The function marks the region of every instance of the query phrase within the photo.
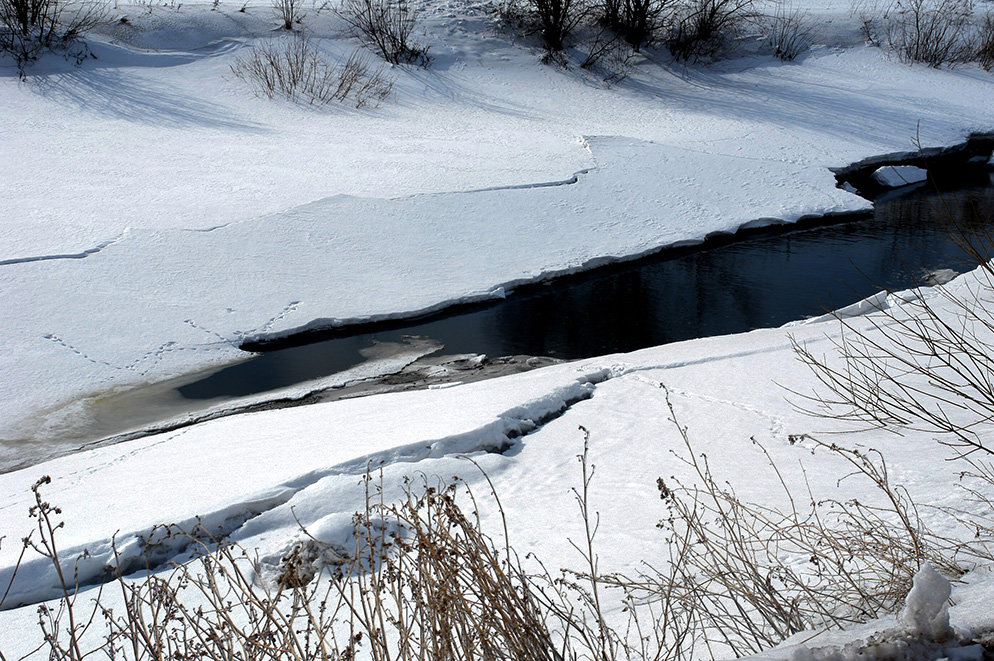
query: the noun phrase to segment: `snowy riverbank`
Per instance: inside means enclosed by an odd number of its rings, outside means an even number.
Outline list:
[[[328,543],[346,543],[351,513],[363,507],[362,475],[370,465],[382,469],[388,499],[396,496],[404,477],[462,475],[481,495],[488,491],[476,468],[460,457],[466,453],[487,471],[501,497],[515,547],[559,566],[577,566],[580,560],[568,541],[583,533],[570,490],[580,479],[575,457],[582,447],[581,425],[590,431],[591,459],[598,466],[590,498],[601,517],[597,551],[604,570],[630,572],[665,556],[666,541],[655,525],[666,513],[654,487],[656,478],[686,475],[687,467],[674,458],[685,452],[664,400],[668,390],[681,425],[686,425],[698,450],[706,452],[715,475],[729,479],[741,499],[783,507],[763,445],[792,489],[810,489],[816,498],[875,500],[874,488],[856,479],[837,482],[847,471],[841,459],[797,438],[841,430],[840,423],[798,414],[786,389],[809,391],[814,377],[793,355],[791,336],[817,354],[827,352],[841,330],[833,319],[782,328],[674,344],[629,354],[604,357],[456,387],[376,396],[231,417],[164,434],[72,455],[0,477],[0,529],[14,539],[27,529],[32,484],[42,473],[53,476],[44,497],[63,508],[68,525],[59,533],[65,558],[88,550],[77,566],[82,585],[99,580],[112,557],[111,539],[115,537],[121,561],[141,563],[141,542],[157,524],[201,525],[257,551],[264,566],[274,566],[302,535],[300,527]],[[880,432],[825,437],[882,451],[893,481],[906,487],[930,531],[957,538],[971,535],[935,507],[964,504],[956,484],[961,465],[944,461],[949,451],[924,435],[897,436]],[[975,607],[989,597],[994,582],[985,569],[956,592],[968,606],[953,609],[953,624],[978,631],[994,627],[990,609]],[[43,560],[23,563],[9,602],[30,604],[56,595],[55,575]],[[14,656],[34,639],[35,609],[28,605],[0,614],[4,652]],[[16,543],[0,548],[0,583],[6,583],[18,554]],[[480,500],[485,529],[501,528],[493,502]],[[962,295],[974,277],[971,273],[946,286]],[[873,317],[854,317],[851,323],[867,332]],[[926,293],[934,304],[944,305],[938,290]],[[863,631],[826,640],[846,643]]]
[[[227,71],[246,45],[270,33],[267,6],[242,13],[191,6],[126,12],[131,25],[106,28],[93,45],[97,57],[76,70],[56,57],[39,64],[25,83],[6,70],[0,88],[11,119],[0,130],[5,147],[0,172],[9,192],[0,202],[0,284],[3,296],[0,439],[7,457],[26,442],[56,443],[95,397],[242,359],[239,341],[312,326],[412,314],[460,301],[497,296],[514,284],[732,230],[759,219],[794,220],[802,216],[867,208],[867,201],[837,188],[831,170],[870,156],[910,150],[916,135],[926,147],[956,144],[972,131],[993,129],[994,81],[981,69],[937,70],[902,64],[880,49],[858,46],[857,22],[840,7],[817,14],[846,48],[817,45],[794,64],[756,55],[710,65],[660,65],[651,58],[639,60],[627,79],[611,87],[584,71],[563,71],[540,64],[537,52],[494,29],[478,7],[453,21],[454,7],[431,9],[423,24],[435,58],[431,69],[395,68],[395,95],[375,111],[315,110],[257,98]],[[335,53],[354,47],[328,14],[316,14],[307,26],[323,48]]]
[[[315,326],[415,314],[454,302],[499,296],[520,283],[727,232],[753,222],[792,222],[806,215],[867,209],[868,201],[837,187],[832,169],[876,155],[961,143],[971,132],[994,130],[994,76],[975,67],[944,71],[902,64],[882,50],[861,45],[858,22],[841,4],[814,8],[822,41],[791,65],[757,53],[704,67],[640,57],[625,81],[611,86],[582,70],[563,71],[539,63],[539,52],[493,27],[483,8],[443,3],[427,8],[424,27],[434,60],[430,69],[395,67],[395,95],[376,110],[312,109],[256,98],[229,71],[246,46],[272,34],[269,7],[252,5],[245,13],[223,6],[127,7],[128,20],[94,35],[95,58],[77,69],[55,57],[44,61],[21,83],[11,67],[0,71],[0,183],[0,404],[0,461],[63,444],[65,430],[108,394],[239,360],[239,342]],[[845,428],[795,411],[787,390],[810,392],[814,377],[793,355],[791,336],[820,354],[840,332],[834,319],[787,327],[706,339],[564,364],[478,383],[237,415],[55,459],[0,477],[0,587],[12,576],[38,476],[52,476],[44,496],[64,510],[67,524],[59,540],[68,557],[87,551],[78,566],[81,584],[96,585],[113,559],[112,539],[124,559],[140,565],[143,540],[157,524],[204,525],[246,546],[272,568],[307,530],[326,542],[340,542],[363,498],[361,479],[368,466],[382,467],[388,497],[396,496],[404,477],[461,475],[481,493],[489,491],[465,453],[486,470],[502,499],[514,545],[558,568],[580,565],[570,541],[583,535],[570,490],[581,481],[576,460],[586,427],[597,472],[590,501],[602,518],[597,544],[602,568],[629,572],[666,556],[656,478],[688,473],[664,394],[717,475],[728,476],[742,499],[780,506],[771,458],[790,487],[821,497],[873,499],[873,488],[847,479],[845,463],[802,439]],[[838,438],[882,451],[894,482],[906,487],[930,531],[960,539],[970,535],[937,507],[964,505],[956,483],[961,469],[928,434],[897,436],[880,431]],[[13,659],[37,645],[37,604],[58,594],[53,570],[31,558],[21,568],[0,618],[0,650]],[[994,629],[990,602],[994,581],[984,568],[954,590],[953,625],[976,631]],[[355,45],[325,12],[307,25],[327,52],[348,54]],[[485,528],[501,527],[494,504],[480,501]],[[163,563],[185,558],[186,548],[164,546]],[[974,280],[967,274],[947,286],[962,294]],[[852,322],[869,331],[874,319],[863,316]]]

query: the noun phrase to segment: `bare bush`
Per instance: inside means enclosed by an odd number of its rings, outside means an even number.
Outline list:
[[[338,16],[350,27],[354,35],[376,50],[387,61],[394,64],[410,63],[426,66],[430,60],[427,47],[417,43],[412,38],[412,34],[418,22],[416,14],[409,4],[408,0],[344,0],[337,11]]]
[[[987,249],[975,239],[968,239],[966,245],[982,265],[955,294],[946,285],[889,295],[889,299],[901,305],[878,305],[870,328],[858,328],[859,321],[837,317],[843,332],[833,343],[833,356],[814,355],[806,346],[795,342],[795,352],[817,378],[821,386],[811,393],[796,393],[805,398],[799,406],[807,413],[853,422],[864,428],[885,429],[897,432],[914,431],[932,435],[956,452],[956,457],[979,464],[974,468],[983,469],[994,456],[990,433],[994,426],[994,385],[990,377],[994,364],[994,265],[986,260]]]
[[[782,5],[778,5],[774,13],[768,20],[766,42],[773,51],[776,57],[784,61],[792,61],[809,47],[811,31],[806,14],[799,9]]]
[[[667,45],[668,49],[677,60],[697,61],[709,59],[718,55],[731,39],[739,35],[753,16],[752,0],[690,0],[676,11]]]
[[[82,2],[74,0],[0,0],[0,53],[7,53],[13,57],[22,75],[27,64],[35,60],[43,53],[49,51],[62,52],[80,62],[89,52],[81,40],[88,31],[107,20],[105,4],[97,2]]]
[[[544,51],[543,62],[568,68],[570,61],[565,49],[574,46],[584,54],[579,67],[589,68],[610,62],[607,78],[614,80],[623,78],[633,49],[647,44],[657,31],[655,8],[671,0],[605,0],[596,4],[587,0],[501,0],[496,12],[498,22],[501,26],[527,34],[537,34]],[[642,7],[646,11],[641,24],[636,24],[638,17],[630,14],[626,15],[626,11],[637,11],[635,7]]]
[[[994,237],[984,224],[958,222],[949,210],[942,211],[955,242],[979,267],[954,284],[919,287],[900,293],[887,292],[886,303],[879,303],[867,327],[855,320],[836,315],[842,330],[830,355],[816,355],[806,346],[794,341],[794,352],[811,370],[820,384],[809,393],[794,393],[802,398],[794,404],[804,413],[855,423],[858,429],[882,429],[901,435],[911,432],[928,435],[952,450],[952,458],[965,464],[959,484],[973,510],[944,508],[974,534],[974,542],[957,547],[960,553],[989,560],[994,556],[994,443],[990,442],[994,431],[994,383],[991,378],[994,357]]]
[[[605,25],[637,51],[656,40],[665,27],[673,0],[605,0],[598,8],[600,19]]]
[[[550,53],[560,53],[565,47],[568,39],[585,17],[586,13],[586,8],[582,0],[528,0],[528,4],[538,24],[543,46]]]
[[[935,67],[971,60],[975,54],[972,16],[973,12],[972,0],[897,0],[888,12],[884,27],[887,43],[904,62],[919,62]]]
[[[292,30],[295,24],[300,23],[303,17],[302,8],[302,0],[273,0],[273,12],[283,29],[288,30]]]
[[[659,493],[670,514],[659,526],[668,533],[671,551],[669,565],[625,582],[627,589],[641,601],[668,601],[673,616],[691,623],[682,629],[701,637],[706,646],[725,645],[737,656],[758,653],[803,630],[842,627],[896,610],[911,587],[913,576],[926,560],[952,576],[963,572],[947,558],[951,543],[927,532],[907,491],[891,483],[884,459],[877,453],[846,449],[808,437],[796,438],[844,459],[854,475],[868,482],[878,494],[878,505],[857,501],[815,500],[810,493],[792,493],[776,465],[770,460],[773,481],[778,481],[788,508],[782,509],[744,502],[727,482],[713,474],[706,456],[694,450],[686,428],[679,425],[667,394],[667,402],[687,451],[682,458],[691,469],[694,482],[688,486],[674,479],[658,481]]]
[[[591,40],[584,44],[583,49],[585,56],[579,66],[596,74],[606,85],[613,85],[627,78],[633,68],[633,64],[637,51],[619,36],[607,28],[602,28]]]
[[[989,71],[994,68],[994,14],[986,14],[977,39],[977,60],[983,68]]]
[[[343,63],[337,64],[327,60],[306,38],[295,36],[254,47],[247,57],[237,59],[231,70],[239,78],[247,82],[259,93],[270,98],[282,97],[297,102],[318,105],[324,105],[334,102],[349,102],[360,108],[369,105],[376,106],[392,92],[392,83],[384,77],[382,70],[372,70],[359,52],[355,52]]]
[[[525,31],[529,18],[525,7],[521,0],[499,0],[494,12],[497,26],[499,30],[520,31]]]

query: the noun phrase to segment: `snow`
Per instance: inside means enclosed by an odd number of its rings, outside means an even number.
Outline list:
[[[885,187],[894,188],[924,182],[927,178],[927,173],[924,169],[914,166],[884,166],[876,170],[873,174],[873,178],[876,182]]]
[[[898,616],[887,616],[847,630],[797,634],[780,647],[752,658],[800,661],[848,661],[901,658],[910,659],[947,659],[951,661],[979,661],[984,658],[984,647],[972,641],[990,629],[994,621],[989,601],[994,597],[994,585],[986,568],[968,575],[962,583],[954,587],[926,563],[915,577],[914,587],[905,599],[905,607]],[[951,616],[959,625],[954,629],[949,626]],[[793,640],[802,640],[797,644],[789,644]],[[949,607],[950,595],[954,605]],[[984,623],[976,627],[978,620]]]
[[[951,594],[951,586],[948,580],[937,572],[931,564],[925,563],[915,576],[912,589],[906,597],[906,605],[898,616],[911,634],[940,642],[953,634],[949,622],[948,606],[947,602]]]
[[[856,22],[841,2],[811,9],[832,20],[846,47],[819,46],[790,66],[756,54],[710,66],[671,66],[650,57],[638,60],[627,80],[612,87],[586,72],[542,66],[534,49],[496,32],[480,11],[443,3],[428,12],[424,27],[435,61],[429,70],[395,66],[396,96],[375,110],[313,109],[255,98],[227,71],[249,43],[272,36],[267,5],[247,11],[124,7],[129,19],[96,35],[94,59],[77,69],[50,57],[23,83],[8,66],[0,75],[5,121],[0,124],[0,345],[1,459],[8,466],[29,451],[56,455],[72,445],[58,437],[103,401],[244,358],[240,342],[350,322],[410,316],[460,302],[511,296],[516,285],[671,246],[696,244],[716,232],[867,208],[869,202],[838,186],[830,168],[910,148],[911,135],[927,146],[950,146],[974,131],[993,130],[994,79],[973,66],[951,71],[907,66],[859,42]],[[12,576],[38,476],[52,476],[43,494],[66,513],[59,544],[74,567],[88,597],[115,555],[139,567],[143,541],[161,524],[202,525],[252,549],[270,567],[305,536],[300,527],[331,543],[347,543],[349,516],[363,505],[362,476],[381,468],[387,498],[398,497],[403,478],[461,476],[481,495],[489,489],[468,455],[488,474],[502,500],[514,547],[557,566],[577,565],[573,541],[584,534],[570,490],[580,481],[576,456],[589,429],[600,566],[625,573],[665,556],[665,540],[655,524],[666,515],[654,487],[657,477],[688,477],[666,397],[717,475],[727,475],[742,499],[780,506],[772,459],[786,485],[822,497],[874,499],[872,486],[847,480],[841,459],[797,438],[849,431],[842,423],[804,416],[787,393],[811,391],[815,378],[793,357],[792,339],[827,353],[841,329],[827,317],[734,336],[704,339],[558,365],[488,381],[236,415],[62,456],[0,476],[0,587]],[[993,629],[994,576],[983,566],[951,589],[955,605],[944,615],[945,585],[925,571],[902,614],[861,628],[790,641],[770,658],[862,658],[859,645],[875,639],[883,657],[927,630],[934,638],[951,625],[957,641]],[[884,452],[893,478],[907,489],[931,531],[955,537],[969,534],[937,508],[963,503],[953,486],[961,469],[931,437],[874,432],[843,437]],[[58,595],[54,568],[33,557],[20,566],[0,619],[0,649],[12,659],[34,647],[38,603]],[[906,293],[875,296],[840,312],[855,327],[872,332],[880,309],[900,309],[912,296]],[[327,13],[309,18],[315,42],[332,55],[348,54],[357,44],[340,36]],[[416,347],[333,378],[343,382],[390,370],[424,354]],[[497,507],[481,498],[484,527],[499,525]],[[955,294],[976,285],[973,273],[944,284]],[[939,649],[964,661],[977,649]],[[187,549],[167,545],[168,559],[182,559]],[[936,290],[923,293],[939,306],[949,302]]]
[[[489,492],[477,469],[459,457],[468,453],[490,476],[507,513],[511,539],[518,549],[567,567],[578,561],[569,541],[583,534],[570,491],[580,480],[575,456],[582,446],[581,425],[590,431],[591,459],[597,468],[590,498],[600,517],[598,551],[602,568],[629,573],[665,554],[665,540],[654,524],[666,515],[654,487],[656,477],[685,476],[686,467],[674,460],[682,445],[665,403],[667,392],[698,448],[706,452],[714,474],[728,476],[742,499],[782,505],[766,455],[754,442],[762,443],[790,486],[811,490],[814,497],[844,497],[874,502],[871,485],[838,479],[848,471],[840,459],[794,439],[841,430],[840,423],[806,417],[793,407],[787,392],[808,390],[814,378],[793,356],[789,337],[825,352],[840,332],[837,321],[828,320],[738,335],[704,339],[555,366],[484,382],[232,416],[169,433],[66,456],[0,477],[0,528],[16,539],[26,529],[31,485],[42,473],[53,477],[43,495],[64,510],[67,526],[60,534],[66,558],[88,550],[77,569],[83,585],[95,580],[112,557],[112,538],[124,562],[141,560],[141,541],[157,524],[202,525],[256,551],[264,565],[274,567],[293,545],[306,539],[299,526],[332,543],[347,546],[347,518],[363,504],[362,476],[370,465],[381,471],[387,499],[398,497],[403,478],[463,476],[480,495]],[[917,502],[937,506],[962,503],[954,485],[960,466],[944,461],[947,451],[929,438],[874,432],[852,437],[857,443],[883,451],[891,474]],[[12,603],[30,604],[57,594],[52,568],[34,559],[22,565],[9,597]],[[32,606],[0,613],[0,629],[12,632],[0,640],[14,653],[36,624]],[[905,612],[914,623],[933,622],[930,606],[942,590],[925,581]],[[919,512],[936,534],[970,535],[934,508]],[[0,584],[5,584],[19,552],[16,543],[0,548]],[[974,610],[960,620],[952,608],[952,626],[962,629],[990,619],[990,609]],[[481,497],[479,507],[485,526],[500,526],[494,505]],[[970,589],[994,592],[994,577],[979,573]],[[953,293],[967,291],[974,273],[948,284]],[[871,313],[849,320],[866,331],[877,322]],[[947,300],[936,290],[925,294],[938,306]],[[892,621],[876,625],[889,631]]]
[[[641,58],[627,80],[610,87],[584,70],[563,71],[540,64],[535,51],[498,32],[480,9],[440,6],[426,11],[424,28],[435,59],[431,68],[392,67],[396,95],[376,110],[314,109],[254,97],[228,69],[253,41],[271,37],[269,6],[251,6],[246,13],[186,4],[178,9],[122,7],[131,24],[110,26],[94,37],[95,59],[76,69],[55,58],[45,60],[23,84],[9,68],[0,81],[0,95],[10,118],[0,130],[0,180],[8,193],[0,196],[0,280],[4,311],[0,344],[1,438],[8,455],[32,440],[54,441],[49,431],[109,394],[243,360],[239,341],[322,325],[417,314],[459,301],[500,297],[516,285],[748,226],[867,208],[867,201],[837,187],[830,169],[880,153],[908,151],[915,132],[925,146],[951,145],[975,130],[989,130],[994,87],[988,74],[976,69],[941,71],[899,64],[875,47],[815,48],[794,66],[759,55],[706,66],[671,67]],[[334,56],[346,55],[355,47],[329,13],[314,13],[306,23],[316,44]]]

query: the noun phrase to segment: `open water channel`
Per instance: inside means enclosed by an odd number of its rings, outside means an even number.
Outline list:
[[[509,361],[462,360],[461,369],[433,379],[445,381],[471,380],[526,368],[526,356],[567,360],[628,351],[682,340],[774,326],[848,305],[884,289],[898,290],[917,285],[927,274],[946,269],[961,273],[975,266],[950,237],[950,218],[963,227],[994,230],[994,173],[982,173],[968,184],[938,195],[923,187],[892,192],[876,199],[873,214],[806,226],[782,226],[707,242],[704,246],[663,251],[653,256],[520,288],[501,301],[460,307],[428,318],[331,330],[288,339],[277,345],[250,348],[262,351],[243,362],[204,375],[187,377],[90,400],[83,415],[76,415],[19,449],[16,463],[0,463],[1,472],[96,442],[108,443],[181,426],[234,411],[347,397],[399,388],[426,387],[432,380],[420,377],[436,368],[427,357],[427,371],[395,373],[371,382],[341,376],[342,371],[368,368],[397,352],[434,353],[436,357],[464,354],[519,357]],[[301,383],[295,392],[271,393]],[[331,375],[324,383],[306,383]]]
[[[524,355],[576,359],[637,349],[676,341],[774,326],[848,305],[884,289],[898,290],[917,285],[926,274],[948,268],[960,273],[974,267],[950,236],[950,216],[961,226],[981,228],[994,219],[994,173],[985,180],[938,196],[926,187],[889,193],[876,200],[872,217],[784,231],[782,227],[712,247],[666,251],[650,257],[522,288],[500,302],[470,306],[422,320],[379,324],[371,328],[334,330],[293,339],[309,343],[271,349],[248,361],[221,370],[177,390],[186,399],[249,396],[343,371],[365,360],[361,353],[378,343],[402,343],[407,336],[425,336],[442,344],[444,354]]]

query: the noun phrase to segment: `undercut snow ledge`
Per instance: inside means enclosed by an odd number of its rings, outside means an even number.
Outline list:
[[[545,379],[525,378],[497,397],[482,391],[489,385],[466,389],[450,398],[467,410],[461,421],[444,425],[453,433],[435,438],[427,435],[443,426],[430,420],[409,420],[410,429],[391,431],[395,422],[385,411],[383,419],[375,414],[366,426],[348,413],[365,403],[338,402],[285,411],[281,429],[250,434],[258,417],[248,414],[201,424],[197,431],[209,433],[212,441],[187,443],[181,433],[155,435],[124,445],[101,448],[5,475],[2,484],[8,494],[0,511],[0,531],[26,531],[31,524],[26,515],[34,499],[29,486],[41,471],[53,478],[43,491],[46,498],[63,506],[70,524],[61,534],[61,563],[82,588],[113,579],[105,568],[119,563],[124,574],[181,560],[193,542],[184,535],[164,535],[166,528],[182,532],[206,530],[216,538],[238,539],[240,529],[247,523],[283,505],[324,479],[346,476],[353,482],[371,469],[481,452],[505,452],[518,441],[592,396],[596,385],[617,374],[612,369],[563,370],[559,385],[552,387]],[[62,589],[51,561],[36,556],[17,566],[19,545],[0,545],[0,586],[10,586],[2,609],[11,609],[60,597]],[[257,458],[269,455],[282,436],[293,438],[295,432],[315,437],[314,424],[326,430],[331,445],[294,445],[292,457],[270,458],[269,478],[247,485],[243,474],[258,469]],[[224,473],[191,481],[190,470],[178,457],[217,453],[217,460],[200,466],[225,464]],[[420,391],[390,398],[400,404],[397,417],[424,414],[426,410],[408,403],[421,401],[431,409],[432,391]],[[174,485],[182,485],[185,496],[182,502],[169,501]],[[118,494],[111,509],[100,504],[109,492]],[[225,456],[236,445],[240,460]],[[138,479],[141,489],[120,487]],[[88,466],[80,477],[79,463]],[[494,410],[503,404],[510,408]]]

